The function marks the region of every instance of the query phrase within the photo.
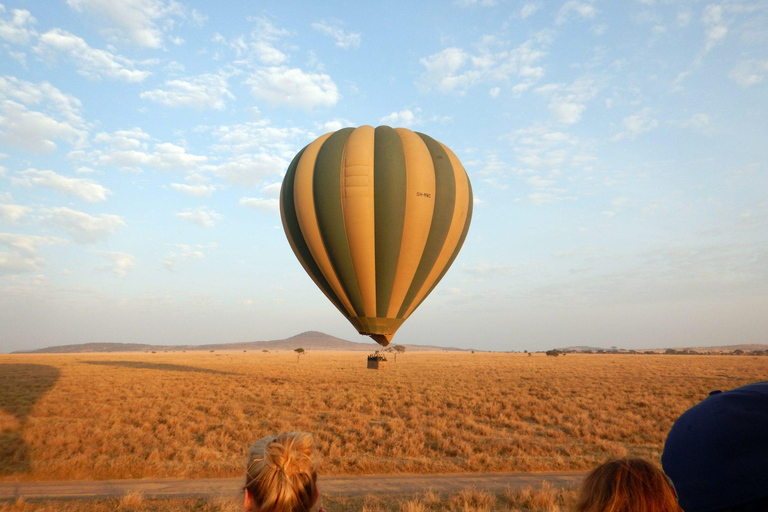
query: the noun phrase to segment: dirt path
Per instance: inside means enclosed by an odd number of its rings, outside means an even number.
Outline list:
[[[319,477],[319,488],[324,495],[354,495],[383,493],[400,494],[420,492],[430,489],[436,492],[454,492],[469,487],[493,491],[502,491],[508,487],[540,486],[545,481],[557,487],[577,485],[585,474],[580,472],[545,472],[539,473],[444,474],[432,475],[380,475]],[[9,501],[21,497],[28,501],[59,499],[98,499],[122,496],[130,492],[139,491],[147,498],[177,498],[231,496],[238,494],[243,484],[242,478],[229,479],[160,479],[44,482],[26,482],[0,483],[0,501]]]

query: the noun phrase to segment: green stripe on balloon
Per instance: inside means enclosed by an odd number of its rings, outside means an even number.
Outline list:
[[[334,292],[317,265],[307,245],[304,240],[296,214],[294,199],[294,180],[297,167],[306,147],[298,153],[289,166],[286,172],[281,191],[281,211],[284,224],[284,229],[289,239],[301,264],[328,298],[346,316],[346,311],[341,302]]]
[[[350,253],[349,245],[345,229],[342,202],[341,177],[341,167],[345,144],[353,128],[338,130],[324,142],[317,156],[314,167],[313,184],[315,211],[320,232],[331,263],[343,289],[357,316],[365,316],[361,295]]]
[[[376,308],[378,317],[386,317],[396,274],[405,217],[406,191],[406,178],[405,155],[400,137],[395,130],[387,126],[380,126],[375,129],[374,154],[374,188],[375,234],[376,282]]]

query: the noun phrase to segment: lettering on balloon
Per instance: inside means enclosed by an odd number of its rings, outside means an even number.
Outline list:
[[[416,194],[418,198],[419,197],[422,197],[431,198],[432,194],[430,193],[422,192],[418,192],[418,190]]]

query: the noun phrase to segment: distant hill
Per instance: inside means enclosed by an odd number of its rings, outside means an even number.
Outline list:
[[[159,351],[199,351],[222,350],[293,350],[300,347],[306,350],[325,351],[349,351],[372,352],[382,347],[372,341],[366,342],[354,342],[335,337],[318,331],[308,331],[288,338],[277,340],[198,345],[156,345],[132,343],[90,343],[56,346],[27,351],[17,351],[13,353],[74,353],[97,352],[136,352]],[[463,350],[434,346],[411,345],[407,347],[413,351],[430,351]]]

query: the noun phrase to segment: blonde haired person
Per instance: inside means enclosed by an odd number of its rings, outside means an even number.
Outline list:
[[[255,443],[250,450],[247,463],[244,505],[246,512],[308,512],[312,510],[318,498],[315,452],[314,440],[309,433],[290,432],[262,438]],[[321,507],[317,512],[325,512]]]
[[[609,461],[597,467],[587,475],[580,488],[579,495],[575,510],[577,512],[683,512],[678,505],[675,493],[665,474],[659,469],[643,459],[622,458]]]

